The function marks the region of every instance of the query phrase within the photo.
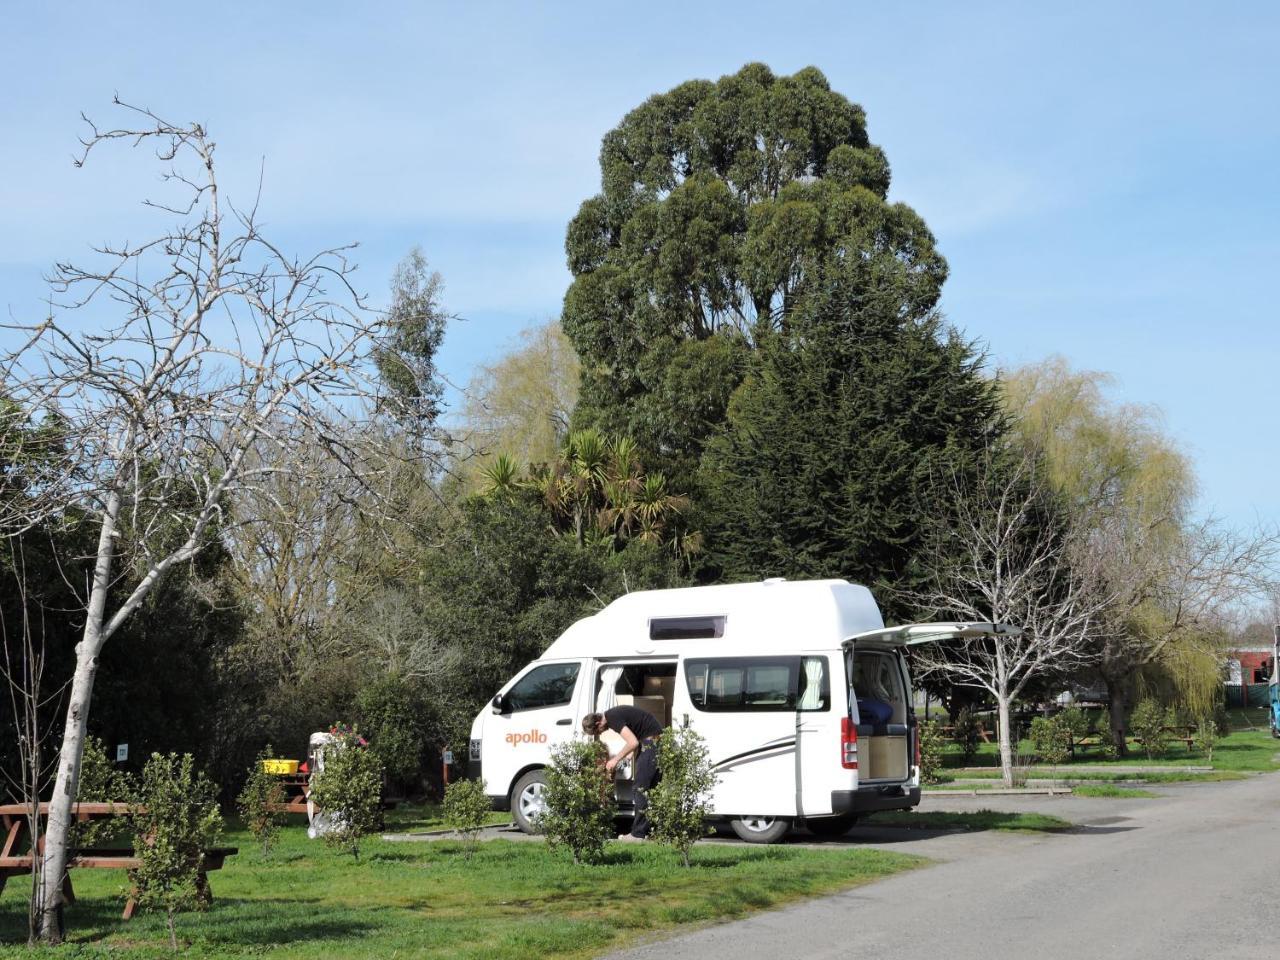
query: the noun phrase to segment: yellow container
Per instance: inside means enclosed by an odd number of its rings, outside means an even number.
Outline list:
[[[286,775],[296,774],[299,766],[299,761],[295,760],[279,759],[265,759],[261,761],[264,772],[271,774]]]

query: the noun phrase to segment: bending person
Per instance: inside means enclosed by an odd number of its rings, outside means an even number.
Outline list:
[[[635,815],[631,833],[619,836],[619,840],[644,840],[649,835],[650,825],[647,814],[648,802],[647,791],[659,781],[660,775],[657,764],[657,741],[663,730],[663,725],[648,712],[633,706],[625,705],[611,708],[603,713],[592,713],[582,719],[582,730],[590,736],[598,737],[607,730],[612,730],[620,735],[624,742],[624,748],[606,762],[606,771],[613,776],[619,763],[634,754],[634,791]]]

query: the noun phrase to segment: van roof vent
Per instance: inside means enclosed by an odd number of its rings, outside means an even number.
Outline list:
[[[674,640],[719,638],[723,636],[727,617],[723,615],[695,616],[656,618],[649,619],[649,637],[654,640]]]

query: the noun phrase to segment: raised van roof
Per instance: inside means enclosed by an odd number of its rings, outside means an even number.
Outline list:
[[[835,649],[848,636],[884,627],[881,612],[867,587],[835,579],[804,581],[770,580],[759,582],[634,592],[619,597],[595,615],[576,622],[543,653],[541,659],[624,656],[687,652],[745,655],[792,650]]]

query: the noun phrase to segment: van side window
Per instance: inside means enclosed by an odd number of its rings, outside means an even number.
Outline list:
[[[709,712],[780,712],[796,710],[800,657],[722,658],[690,660],[685,663],[686,681],[691,700],[697,709]]]
[[[830,682],[830,673],[827,656],[806,656],[801,659],[801,669],[799,679],[800,689],[798,707],[799,712],[816,712],[829,710],[831,705]]]
[[[535,668],[519,680],[504,696],[503,701],[505,707],[512,712],[570,704],[579,668],[579,663],[541,665]]]

